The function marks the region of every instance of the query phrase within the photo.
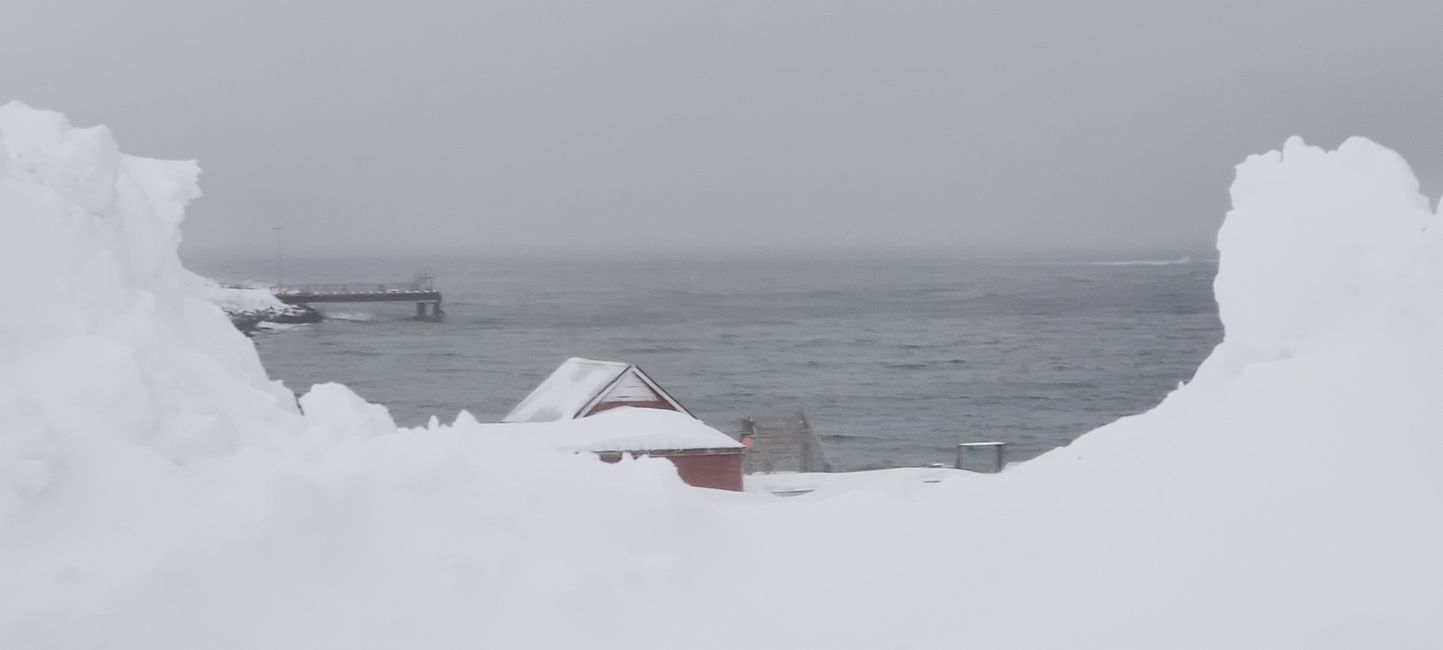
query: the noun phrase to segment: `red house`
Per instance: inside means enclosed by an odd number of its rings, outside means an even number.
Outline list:
[[[571,440],[567,447],[596,453],[605,461],[616,462],[624,455],[662,457],[671,461],[684,482],[694,486],[741,491],[744,446],[732,437],[702,423],[636,365],[573,358],[566,361],[525,398],[502,421],[506,423],[533,423],[580,419],[624,407],[632,407],[614,417],[606,417],[607,426],[574,427],[585,440]],[[676,415],[636,413],[631,409],[671,411]]]

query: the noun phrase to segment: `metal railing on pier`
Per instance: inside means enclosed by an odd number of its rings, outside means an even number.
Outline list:
[[[412,282],[410,283],[375,283],[315,284],[295,285],[273,288],[273,292],[278,295],[312,294],[317,295],[362,294],[399,294],[428,293],[437,291],[432,282]]]
[[[325,295],[348,294],[379,294],[422,293],[436,292],[434,278],[428,275],[423,275],[407,282],[363,283],[309,284],[276,286],[271,289],[276,294],[308,294]]]
[[[411,282],[284,285],[272,288],[273,295],[282,302],[289,304],[381,302],[416,302],[417,320],[440,321],[443,313],[441,293],[435,286],[429,274],[423,274]]]

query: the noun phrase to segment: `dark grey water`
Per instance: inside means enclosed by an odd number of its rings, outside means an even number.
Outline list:
[[[706,260],[648,259],[623,255],[602,259],[448,259],[428,261],[446,298],[447,319],[439,324],[413,321],[414,305],[350,305],[322,308],[334,318],[322,324],[260,335],[254,341],[269,372],[297,391],[324,381],[343,381],[367,399],[387,405],[401,424],[418,424],[434,413],[446,421],[463,408],[485,421],[499,419],[566,356],[628,361],[642,366],[702,419],[729,432],[740,417],[805,410],[837,469],[852,469],[950,462],[957,440],[999,440],[1013,443],[1009,459],[1029,458],[1121,416],[1148,409],[1190,374],[1222,336],[1210,287],[1217,266],[1209,259],[1166,265],[1108,265],[1069,260],[976,260],[937,256],[794,259],[786,256]],[[288,280],[322,282],[409,279],[421,265],[414,260],[361,259],[288,261]],[[200,261],[198,271],[227,280],[273,279],[272,260]]]

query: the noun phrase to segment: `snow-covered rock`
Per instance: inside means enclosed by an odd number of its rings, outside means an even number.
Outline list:
[[[200,293],[223,310],[236,328],[247,334],[267,324],[294,325],[320,322],[325,319],[322,313],[307,305],[294,305],[281,302],[269,289],[218,283],[196,277],[200,282],[197,288]]]

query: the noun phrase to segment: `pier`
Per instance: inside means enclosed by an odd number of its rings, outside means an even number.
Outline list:
[[[404,302],[414,302],[416,306],[416,316],[418,320],[441,321],[443,314],[441,292],[433,286],[432,278],[424,276],[407,283],[376,283],[314,284],[276,287],[271,291],[279,301],[288,304]]]

